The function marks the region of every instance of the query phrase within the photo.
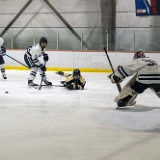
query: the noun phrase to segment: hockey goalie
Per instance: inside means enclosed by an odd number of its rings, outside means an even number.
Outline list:
[[[146,57],[143,51],[137,51],[134,55],[133,60],[129,63],[126,65],[122,66],[118,66],[114,73],[110,74],[108,77],[111,81],[113,83],[120,83],[127,77],[132,76],[132,77],[120,92],[118,96],[116,97],[115,97],[114,101],[117,103],[118,107],[122,107],[131,106],[136,104],[136,101],[134,101],[138,95],[139,94],[143,93],[146,89],[150,88],[153,92],[154,93],[160,98],[160,66],[158,66],[156,62],[153,59]]]

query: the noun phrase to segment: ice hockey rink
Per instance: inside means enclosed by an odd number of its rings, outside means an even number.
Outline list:
[[[92,73],[82,72],[82,74],[85,78],[87,82],[84,91],[69,91],[62,87],[49,87],[43,86],[40,91],[31,87],[30,90],[27,85],[27,80],[29,76],[29,71],[11,70],[7,70],[7,81],[0,79],[0,145],[0,160],[85,160],[145,160],[160,160],[160,154],[159,150],[160,140],[160,103],[159,98],[155,95],[150,90],[146,90],[143,94],[138,96],[136,105],[125,109],[116,110],[116,103],[112,102],[114,98],[118,93],[116,86],[107,79],[107,73]],[[48,71],[47,74],[48,80],[52,81],[55,84],[61,84],[58,82],[65,79],[52,71]],[[40,83],[40,77],[38,74],[34,82]],[[128,80],[127,78],[122,84],[122,87]],[[10,93],[5,93],[7,91]]]

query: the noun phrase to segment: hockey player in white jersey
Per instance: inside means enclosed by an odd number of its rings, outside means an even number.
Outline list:
[[[150,58],[147,58],[144,53],[143,51],[137,51],[134,55],[134,57],[132,61],[128,64],[123,66],[118,66],[115,72],[108,76],[112,83],[120,83],[124,80],[123,79],[129,76],[133,76],[132,77],[119,94],[114,100],[116,102],[117,102],[118,107],[122,107],[131,106],[135,104],[136,102],[134,101],[138,95],[139,94],[143,93],[145,90],[149,88],[160,98],[160,66],[158,66],[156,62]]]
[[[4,44],[4,40],[0,37],[0,68],[2,75],[4,79],[7,79],[5,70],[4,66],[5,62],[4,63],[3,55],[4,57],[6,53],[6,49]]]
[[[30,78],[29,78],[28,82],[28,86],[35,86],[38,84],[33,83],[34,80],[38,71],[39,71],[41,77],[43,81],[46,85],[52,85],[52,83],[47,80],[46,77],[45,70],[46,72],[46,67],[40,62],[38,58],[42,56],[43,56],[43,59],[46,63],[49,59],[48,54],[46,54],[44,50],[47,45],[47,38],[45,37],[41,37],[39,43],[32,46],[29,46],[26,51],[24,57],[24,59],[28,67],[31,68]]]

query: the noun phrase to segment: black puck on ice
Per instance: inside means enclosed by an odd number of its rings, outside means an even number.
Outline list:
[[[10,92],[6,91],[4,92],[7,94]]]

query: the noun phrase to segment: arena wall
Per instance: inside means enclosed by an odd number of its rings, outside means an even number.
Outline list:
[[[48,53],[49,57],[49,61],[47,63],[47,70],[51,71],[55,71],[59,70],[68,71],[72,70],[74,68],[80,68],[82,72],[83,71],[90,72],[110,72],[111,70],[107,57],[104,51],[91,51],[87,52],[83,51],[60,51],[50,50],[45,52]],[[119,65],[123,65],[127,63],[132,60],[134,52],[113,52],[109,51],[108,54],[112,63],[113,67],[115,68]],[[8,69],[20,69],[22,70],[27,69],[20,64],[10,58],[6,56],[4,56],[5,63],[5,68]],[[25,50],[7,50],[7,55],[8,55],[21,62],[25,64],[24,60],[24,56]],[[158,52],[153,52],[155,53],[146,53],[146,56],[152,58],[156,60],[159,65],[160,63],[160,57]],[[42,56],[40,59],[42,63],[43,61]]]

